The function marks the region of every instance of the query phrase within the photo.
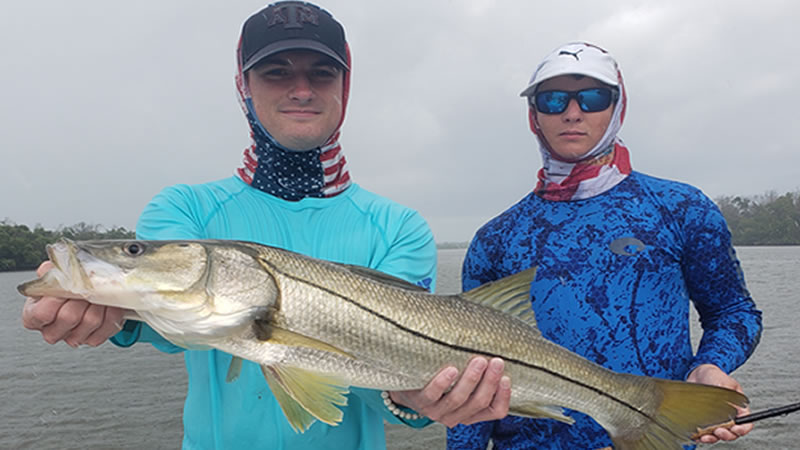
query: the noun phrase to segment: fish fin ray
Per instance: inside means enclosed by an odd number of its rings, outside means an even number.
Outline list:
[[[574,419],[563,414],[563,410],[561,407],[550,405],[545,405],[537,403],[524,403],[509,409],[509,414],[512,415],[532,418],[537,419],[553,419],[570,425],[574,423]]]
[[[629,422],[606,426],[616,449],[627,450],[664,449],[673,448],[677,450],[682,448],[682,444],[690,444],[696,433],[701,430],[728,423],[736,417],[737,411],[734,405],[744,407],[749,403],[747,397],[735,391],[719,387],[671,380],[653,379],[658,393],[657,398],[662,398],[650,421],[638,429],[630,429]]]
[[[281,365],[261,366],[269,384],[269,377],[267,373],[271,374],[279,386],[284,391],[298,404],[317,419],[331,426],[336,426],[343,419],[343,411],[336,406],[347,406],[348,383],[337,377]]]
[[[226,377],[226,382],[230,383],[238,379],[241,373],[243,363],[243,359],[237,356],[233,356],[230,363],[228,371]]]
[[[274,373],[266,366],[260,366],[269,387],[290,425],[295,432],[302,433],[306,431],[313,423],[316,419],[309,411],[298,402],[284,389]]]
[[[518,318],[538,331],[535,315],[530,305],[530,286],[535,276],[536,266],[507,277],[487,283],[460,294],[461,297],[478,304],[483,305]]]

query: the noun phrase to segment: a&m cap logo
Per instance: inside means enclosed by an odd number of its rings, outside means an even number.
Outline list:
[[[304,24],[312,24],[318,26],[319,22],[317,11],[305,5],[299,4],[288,4],[274,7],[270,9],[271,16],[267,18],[267,26],[270,27],[282,24],[285,29],[299,28],[303,28]]]

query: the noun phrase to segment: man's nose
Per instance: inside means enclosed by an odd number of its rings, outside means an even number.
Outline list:
[[[314,92],[309,78],[304,74],[299,74],[293,78],[293,84],[290,93],[290,98],[303,101],[311,100],[314,96]]]
[[[580,107],[576,99],[570,99],[566,109],[563,114],[563,119],[570,122],[581,121],[583,117],[583,112]]]

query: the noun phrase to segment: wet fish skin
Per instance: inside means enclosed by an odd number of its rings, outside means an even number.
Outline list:
[[[176,345],[193,349],[216,348],[261,365],[267,381],[293,427],[301,432],[317,419],[333,425],[342,419],[341,409],[349,386],[391,390],[419,389],[444,366],[450,364],[463,368],[474,355],[503,357],[512,383],[511,414],[533,417],[545,417],[571,422],[559,409],[565,407],[587,413],[607,429],[618,449],[678,449],[697,429],[729,421],[748,400],[743,395],[722,388],[615,373],[593,363],[541,337],[528,302],[529,287],[535,268],[459,295],[433,295],[402,280],[365,268],[333,263],[258,244],[232,241],[102,241],[72,242],[63,240],[47,249],[56,267],[42,278],[19,286],[21,294],[31,296],[69,293],[94,303],[136,310],[136,316]],[[228,379],[236,378],[234,362]]]

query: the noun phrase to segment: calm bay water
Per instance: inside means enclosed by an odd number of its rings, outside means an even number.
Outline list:
[[[181,356],[163,354],[146,345],[136,345],[128,349],[119,349],[110,344],[95,348],[72,349],[62,343],[54,346],[44,343],[39,334],[23,329],[20,319],[23,299],[16,291],[17,285],[36,276],[31,272],[0,273],[0,444],[0,449],[31,448],[42,449],[179,448],[182,434],[182,406],[187,382]],[[764,313],[765,328],[760,345],[751,359],[735,373],[751,400],[754,411],[800,401],[800,286],[800,247],[746,247],[737,249],[751,293]],[[798,449],[800,413],[760,423],[750,435],[736,443],[716,445],[721,449]],[[420,431],[400,426],[387,426],[388,448],[393,449],[425,449],[444,448],[445,427],[436,424]],[[460,267],[464,249],[439,250],[438,293],[458,292],[460,285]]]

